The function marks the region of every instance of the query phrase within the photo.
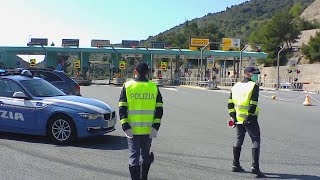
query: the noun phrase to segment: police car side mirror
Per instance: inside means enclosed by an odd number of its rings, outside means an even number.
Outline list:
[[[23,92],[16,92],[13,94],[13,98],[25,99],[29,99],[28,95],[27,97]]]

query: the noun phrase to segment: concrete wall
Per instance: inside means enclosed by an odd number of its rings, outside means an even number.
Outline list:
[[[305,64],[303,65],[298,65],[298,70],[300,70],[300,74],[294,73],[294,72],[289,74],[288,71],[288,66],[281,66],[280,69],[280,82],[290,82],[292,78],[298,78],[298,82],[310,83],[308,84],[304,84],[304,89],[310,91],[320,91],[320,64]],[[264,67],[262,68],[261,69],[261,80],[268,79],[277,79],[277,68],[275,67]],[[265,78],[264,74],[266,74]]]

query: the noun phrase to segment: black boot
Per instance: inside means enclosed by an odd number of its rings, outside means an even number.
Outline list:
[[[140,180],[140,166],[129,166],[129,169],[131,177],[132,180]]]
[[[142,167],[141,180],[147,180],[148,178],[148,174],[151,164],[151,163],[147,164],[142,164]]]
[[[141,166],[142,171],[141,172],[141,180],[147,180],[148,178],[148,173],[152,162],[153,164],[154,160],[154,153],[152,152],[150,152],[149,157],[149,162],[151,163],[143,163]]]
[[[252,168],[252,173],[257,175],[256,178],[262,178],[267,177],[260,171],[259,164],[260,148],[252,148],[252,165],[251,170]]]
[[[233,155],[234,157],[232,171],[235,172],[243,172],[244,170],[240,165],[240,158],[241,148],[237,147],[233,147]]]

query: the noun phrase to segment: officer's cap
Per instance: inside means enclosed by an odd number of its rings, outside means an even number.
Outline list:
[[[148,65],[144,62],[140,62],[136,64],[135,69],[138,73],[142,75],[146,75],[148,72]]]
[[[258,69],[254,67],[247,67],[244,69],[244,73],[260,74],[260,73],[259,69]]]

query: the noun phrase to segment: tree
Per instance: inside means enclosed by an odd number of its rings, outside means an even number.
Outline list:
[[[269,58],[274,59],[277,55],[277,52],[285,45],[290,48],[291,48],[293,44],[300,34],[297,24],[297,21],[293,18],[295,17],[286,11],[288,10],[282,10],[274,15],[270,20],[265,22],[265,24],[261,26],[255,31],[251,33],[250,40],[251,43],[259,43],[263,44],[262,50],[269,54]],[[281,64],[283,64],[283,58],[281,58]],[[275,60],[274,60],[273,64],[275,64]],[[270,59],[268,61],[270,64]]]
[[[300,2],[296,2],[291,8],[289,12],[291,16],[293,16],[295,18],[299,17],[302,13],[304,9],[303,6],[304,5]]]
[[[316,37],[311,37],[310,42],[309,40],[308,45],[303,45],[302,49],[302,53],[310,60],[310,63],[319,62],[320,62],[320,32],[317,32],[315,36]]]

